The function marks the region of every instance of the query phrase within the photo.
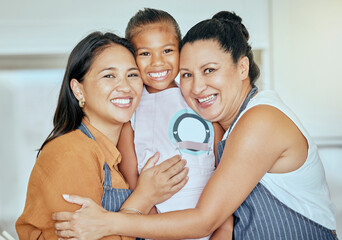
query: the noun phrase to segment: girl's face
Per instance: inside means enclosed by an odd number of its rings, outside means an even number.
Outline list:
[[[141,73],[141,77],[145,85],[148,92],[153,93],[161,91],[171,87],[176,87],[175,81],[174,81],[179,71],[179,44],[175,29],[171,23],[163,22],[150,24],[141,27],[132,39],[133,44],[136,52],[136,61]]]
[[[244,62],[234,63],[230,53],[224,52],[217,41],[213,40],[198,40],[192,43],[186,43],[183,47],[180,56],[180,85],[184,97],[190,107],[205,119],[214,122],[224,122],[235,114],[235,110],[239,108],[240,104],[239,100],[246,84],[249,84],[249,81],[241,81],[248,77],[248,65],[246,66],[246,56],[240,60]]]
[[[96,126],[112,124],[121,124],[129,121],[140,100],[143,84],[140,77],[140,74],[133,55],[123,46],[113,44],[106,48],[97,56],[93,60],[93,62],[82,83],[79,83],[75,78],[71,82],[71,87],[77,99],[83,96],[85,100],[85,105],[83,110],[90,123]]]

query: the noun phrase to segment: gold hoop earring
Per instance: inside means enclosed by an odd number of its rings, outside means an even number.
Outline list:
[[[80,108],[83,108],[85,104],[85,100],[84,99],[80,99],[82,100],[79,100],[79,104]]]

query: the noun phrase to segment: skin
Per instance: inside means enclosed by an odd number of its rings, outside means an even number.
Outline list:
[[[78,100],[82,100],[86,103],[82,109],[88,122],[103,133],[116,145],[124,122],[129,121],[140,100],[143,84],[140,77],[140,73],[137,66],[133,55],[125,48],[120,45],[112,44],[107,47],[95,57],[89,70],[81,83],[76,79],[72,79],[70,83],[71,88],[75,96]],[[144,168],[135,190],[125,202],[122,207],[127,208],[133,206],[139,209],[146,215],[154,205],[169,198],[183,187],[186,183],[188,178],[186,177],[188,170],[185,166],[186,161],[181,160],[180,156],[176,156],[154,167],[160,156],[156,154],[150,158],[150,159]],[[68,195],[64,195],[63,198],[68,199]]]
[[[133,30],[131,41],[135,49],[136,55],[136,61],[141,73],[141,77],[148,92],[153,93],[159,92],[176,86],[175,79],[179,72],[179,44],[176,32],[172,23],[165,21],[148,24]],[[119,166],[120,171],[128,182],[131,190],[134,190],[139,177],[137,166],[137,159],[134,144],[134,133],[130,121],[123,126],[121,135],[117,146],[122,156],[122,160]],[[232,234],[233,224],[233,217],[231,217],[224,226],[218,231],[212,235],[211,239],[219,239],[220,233],[224,235],[224,239],[228,239]],[[213,123],[215,135],[214,145],[223,138],[224,131],[217,123]],[[157,214],[156,208],[152,208],[149,214]],[[155,77],[157,74],[164,75],[166,76]],[[216,157],[216,148],[213,149]]]
[[[267,173],[287,173],[297,169],[303,165],[307,157],[308,146],[305,138],[293,122],[279,110],[271,106],[265,105],[259,105],[248,110],[240,119],[232,131],[228,139],[219,165],[206,186],[196,207],[192,209],[155,215],[140,216],[117,213],[99,213],[100,207],[83,198],[73,197],[72,201],[82,205],[86,202],[88,210],[83,212],[81,219],[75,220],[73,215],[68,213],[55,215],[55,219],[68,221],[63,223],[57,223],[55,228],[61,230],[57,233],[64,237],[64,230],[71,231],[79,239],[95,239],[106,235],[117,234],[132,236],[140,236],[146,238],[162,238],[166,239],[203,237],[217,229],[243,202],[263,176]],[[251,88],[248,75],[248,58],[242,56],[235,64],[230,54],[223,51],[217,41],[211,39],[187,44],[183,47],[180,58],[181,80],[181,89],[188,104],[205,119],[218,121],[224,129],[228,129]],[[99,226],[95,233],[84,232],[90,222]],[[213,95],[215,97],[201,103],[198,100]]]
[[[148,92],[155,93],[172,87],[176,87],[175,81],[174,81],[179,71],[178,65],[179,65],[179,45],[176,33],[171,23],[165,22],[156,23],[145,25],[139,29],[132,39],[132,43],[134,46],[136,53],[136,61],[141,73],[141,77],[145,85]]]
[[[123,123],[129,121],[139,102],[143,85],[141,80],[139,71],[136,65],[133,55],[127,49],[122,46],[113,44],[101,52],[94,60],[82,83],[79,83],[76,79],[72,79],[70,85],[76,98],[85,101],[85,105],[83,108],[86,118],[91,124],[107,136],[112,142],[117,143],[118,138]]]

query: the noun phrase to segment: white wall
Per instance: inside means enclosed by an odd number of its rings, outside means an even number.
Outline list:
[[[319,145],[320,151],[332,197],[337,209],[337,232],[340,237],[342,233],[342,180],[340,172],[342,165],[342,96],[341,92],[342,86],[341,68],[342,40],[342,0],[328,0],[324,1],[316,0],[271,0],[270,4],[271,14],[270,21],[271,71],[271,86],[279,93],[282,98],[298,116]]]
[[[88,0],[71,0],[48,1],[43,0],[17,1],[12,1],[0,0],[1,5],[0,12],[0,29],[1,35],[0,54],[21,54],[25,53],[29,54],[46,53],[69,53],[73,46],[86,34],[94,30],[115,30],[118,34],[123,35],[127,23],[129,19],[136,11],[145,7],[152,7],[166,10],[175,17],[179,23],[183,34],[196,23],[210,17],[218,11],[227,9],[235,11],[243,17],[251,32],[254,47],[260,48],[268,45],[267,27],[268,17],[267,0],[248,1],[244,0],[237,1],[233,0],[216,0],[204,1],[188,0],[184,1],[180,0],[167,1],[153,0],[134,0],[124,1],[102,0],[96,2]]]

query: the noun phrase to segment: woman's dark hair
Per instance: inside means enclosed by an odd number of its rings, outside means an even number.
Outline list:
[[[242,23],[242,19],[233,12],[221,11],[216,14],[210,19],[202,21],[197,24],[189,30],[181,42],[181,47],[188,43],[192,43],[198,40],[207,40],[212,39],[217,41],[220,45],[223,50],[230,53],[233,59],[234,63],[237,63],[241,56],[247,56],[249,60],[249,72],[250,84],[253,86],[260,74],[259,68],[254,61],[253,57],[253,53],[250,46],[248,42],[249,38],[249,34],[246,28]]]
[[[84,114],[79,105],[78,101],[74,95],[70,86],[71,79],[76,79],[81,83],[92,65],[94,58],[100,54],[105,48],[115,45],[120,45],[128,49],[135,58],[135,54],[133,46],[125,39],[118,36],[112,33],[93,32],[87,36],[77,44],[70,54],[60,91],[56,109],[54,116],[53,123],[54,126],[51,132],[40,148],[37,155],[38,156],[40,152],[46,144],[55,138],[76,129],[81,123]]]
[[[125,33],[125,37],[130,41],[132,41],[133,37],[140,31],[136,31],[146,25],[151,24],[163,22],[167,22],[172,24],[174,28],[179,42],[181,41],[181,34],[179,26],[175,19],[168,13],[164,11],[156,9],[148,8],[144,8],[144,10],[139,10],[129,21],[126,28]]]

